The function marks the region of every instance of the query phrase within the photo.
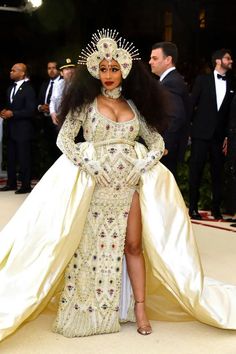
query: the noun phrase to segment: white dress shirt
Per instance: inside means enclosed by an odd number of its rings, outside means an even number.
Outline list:
[[[218,112],[220,108],[225,96],[226,92],[226,80],[224,80],[217,78],[217,74],[218,74],[222,75],[215,70],[214,71],[214,76],[215,82],[216,94],[217,108]],[[224,76],[223,74],[222,76]]]
[[[12,104],[13,98],[13,91],[15,96],[15,94],[16,94],[20,87],[25,81],[25,79],[22,80],[20,80],[13,83],[16,84],[15,90],[14,91],[14,86],[12,89],[10,95],[10,101]]]
[[[66,80],[62,79],[58,81],[53,85],[55,85],[53,91],[50,102],[49,107],[50,114],[55,113],[59,113],[59,109],[62,99],[63,92],[65,85],[65,81]]]
[[[44,103],[46,104],[48,94],[51,84],[52,81],[54,82],[53,88],[52,90],[52,94],[51,98],[53,95],[55,87],[60,80],[61,80],[61,76],[58,76],[56,79],[52,80],[51,80],[50,81],[47,88],[45,96],[45,101]]]

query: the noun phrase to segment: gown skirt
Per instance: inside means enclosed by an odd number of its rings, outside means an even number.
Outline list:
[[[72,164],[63,154],[47,172],[0,234],[0,340],[12,333],[25,321],[35,318],[47,305],[58,311],[53,330],[68,336],[84,335],[98,333],[110,333],[119,330],[118,316],[122,321],[134,319],[132,308],[133,298],[123,256],[123,240],[117,242],[117,235],[124,234],[124,229],[114,224],[112,219],[116,217],[116,222],[121,219],[121,225],[127,225],[122,218],[126,218],[134,190],[129,192],[123,202],[118,198],[117,210],[112,209],[114,205],[108,206],[107,229],[102,231],[102,223],[98,222],[100,212],[94,202],[95,184],[92,178]],[[147,277],[146,301],[149,318],[155,320],[183,321],[194,318],[206,324],[225,329],[236,329],[236,285],[227,284],[204,276],[191,224],[184,201],[173,176],[168,169],[160,163],[142,175],[138,190],[142,215],[142,228],[143,246],[146,263]],[[66,321],[74,318],[81,319],[81,313],[88,329],[85,334],[67,328]],[[93,144],[85,141],[82,146],[89,159],[93,159],[95,152]],[[148,152],[142,144],[135,142],[134,149],[138,158],[144,158]],[[86,243],[83,238],[91,236],[91,243],[96,242],[96,252],[90,252],[90,247],[86,258]],[[93,306],[89,307],[85,300],[92,283],[97,285],[93,290]],[[94,240],[91,228],[100,233],[99,240]],[[103,233],[110,233],[109,242],[103,239]],[[76,272],[80,272],[81,277],[75,281]],[[65,307],[63,300],[69,301],[69,307]],[[118,217],[114,213],[118,210],[122,211]],[[96,219],[92,226],[87,221]],[[95,332],[90,331],[94,323]],[[108,248],[111,252],[102,252]],[[104,317],[103,313],[110,314]],[[105,261],[100,261],[101,256]]]

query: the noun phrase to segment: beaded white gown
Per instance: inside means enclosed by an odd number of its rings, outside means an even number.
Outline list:
[[[96,184],[91,201],[81,241],[66,271],[65,278],[65,286],[60,301],[58,314],[53,330],[69,337],[82,336],[103,333],[117,332],[120,328],[119,321],[119,308],[121,285],[121,277],[127,221],[133,194],[137,186],[127,185],[126,179],[133,166],[126,157],[137,158],[134,148],[134,142],[138,135],[144,139],[152,153],[152,157],[157,163],[164,151],[164,145],[162,137],[156,132],[150,132],[143,120],[138,116],[135,107],[129,103],[133,111],[133,119],[122,123],[112,121],[99,113],[96,100],[86,110],[85,115],[81,114],[74,125],[75,116],[69,116],[60,133],[58,140],[58,145],[66,156],[78,166],[80,162],[80,147],[73,143],[81,124],[83,126],[85,141],[92,141],[95,148],[96,160],[100,161],[102,157],[108,156],[103,164],[111,179],[108,187]]]
[[[131,102],[135,117],[127,123],[114,123],[99,113],[95,101],[86,112],[67,117],[59,136],[59,145],[64,153],[47,172],[0,234],[0,340],[16,330],[26,320],[34,318],[49,304],[58,310],[53,330],[70,337],[88,335],[98,333],[111,333],[119,330],[120,306],[125,283],[121,282],[121,271],[124,266],[122,261],[127,218],[133,194],[136,189],[139,194],[142,217],[142,233],[147,272],[147,308],[150,319],[177,320],[188,320],[192,318],[220,328],[236,329],[236,286],[227,284],[203,276],[201,264],[191,225],[183,199],[172,174],[160,162],[142,175],[138,186],[126,187],[125,178],[132,165],[125,158],[126,154],[139,159],[147,158],[147,149],[135,140],[139,135],[143,136],[157,163],[163,152],[163,142],[159,134],[150,131]],[[92,177],[78,167],[81,153],[89,159],[98,159],[106,154],[105,166],[112,176],[112,183],[109,189],[96,185]],[[79,145],[74,144],[73,139],[82,124],[86,142]],[[132,319],[132,297],[129,293],[126,313],[121,319]]]

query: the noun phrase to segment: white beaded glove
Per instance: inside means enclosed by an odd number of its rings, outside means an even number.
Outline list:
[[[96,182],[104,187],[108,187],[111,180],[106,170],[102,165],[105,161],[107,159],[108,155],[104,155],[100,160],[91,160],[86,157],[82,158],[82,169],[84,170],[94,178]]]
[[[127,177],[126,181],[128,185],[137,185],[139,181],[141,175],[150,169],[157,163],[157,159],[155,153],[150,152],[146,155],[148,156],[144,159],[135,159],[128,156],[126,156],[126,159],[134,166]]]

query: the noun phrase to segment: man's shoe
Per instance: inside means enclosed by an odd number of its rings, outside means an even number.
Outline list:
[[[32,189],[30,188],[21,188],[17,190],[16,189],[15,194],[23,194],[30,193]]]
[[[4,192],[5,191],[12,191],[17,189],[17,187],[12,187],[8,185],[5,186],[1,188],[0,187],[0,191]]]
[[[223,217],[220,211],[221,210],[215,210],[211,212],[211,214],[214,218],[214,219],[218,220],[223,219]]]
[[[236,219],[234,218],[225,218],[224,220],[227,222],[231,222],[236,223]]]
[[[191,219],[198,220],[202,220],[202,216],[200,214],[197,210],[189,210],[189,215]]]

